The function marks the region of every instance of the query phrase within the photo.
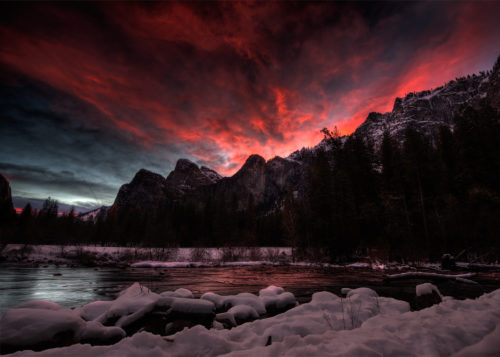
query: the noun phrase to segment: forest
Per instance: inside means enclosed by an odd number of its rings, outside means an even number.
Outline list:
[[[298,198],[292,191],[285,195],[281,208],[262,215],[256,209],[251,195],[244,210],[237,210],[231,199],[224,197],[210,197],[202,206],[184,202],[165,207],[157,214],[133,210],[119,215],[111,209],[107,216],[94,223],[81,221],[71,212],[58,216],[58,203],[49,197],[41,210],[36,211],[28,204],[19,215],[3,215],[0,230],[2,243],[43,244],[89,244],[162,247],[289,246],[294,248],[297,259],[311,259],[334,262],[345,261],[372,254],[384,259],[400,261],[415,259],[436,260],[444,253],[465,254],[483,261],[496,261],[500,254],[500,114],[487,103],[483,102],[475,107],[467,106],[454,119],[453,131],[444,125],[435,136],[429,137],[419,133],[418,128],[408,128],[402,141],[384,133],[379,150],[357,134],[342,138],[336,131],[322,130],[330,148],[318,151],[310,163],[307,176],[307,195]]]

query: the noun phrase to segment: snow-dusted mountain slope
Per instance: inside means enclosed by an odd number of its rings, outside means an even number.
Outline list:
[[[94,223],[98,221],[100,219],[105,219],[107,215],[109,208],[108,206],[101,206],[101,207],[78,215],[78,218],[84,221],[94,222]]]
[[[473,75],[453,80],[441,87],[416,93],[414,92],[408,94],[403,98],[396,97],[392,112],[382,113],[371,112],[363,124],[356,129],[355,135],[360,135],[372,143],[376,149],[380,147],[383,135],[386,130],[394,138],[401,142],[407,129],[411,127],[433,140],[436,136],[441,126],[453,127],[453,118],[460,110],[466,104],[477,98],[485,97],[488,86],[489,77],[486,72],[479,75]]]

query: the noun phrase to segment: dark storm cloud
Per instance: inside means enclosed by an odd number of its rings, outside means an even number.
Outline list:
[[[490,68],[500,47],[500,28],[496,16],[500,9],[499,2],[389,2],[337,3],[275,2],[45,3],[2,4],[0,19],[1,107],[0,159],[12,180],[13,191],[42,198],[57,186],[71,202],[96,200],[84,193],[87,182],[102,202],[109,204],[121,184],[130,180],[141,166],[166,175],[179,157],[187,157],[227,174],[233,173],[249,154],[257,153],[269,158],[275,155],[285,155],[300,147],[314,145],[322,137],[318,129],[337,125],[342,132],[349,133],[359,125],[369,111],[390,111],[394,97],[440,85],[454,77]],[[42,181],[35,171],[27,171],[16,181],[13,165],[29,168],[44,168],[53,181]]]

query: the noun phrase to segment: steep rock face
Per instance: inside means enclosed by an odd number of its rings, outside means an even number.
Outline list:
[[[299,191],[303,182],[303,167],[301,163],[293,160],[276,157],[266,163],[265,159],[258,155],[251,155],[239,171],[231,177],[222,179],[211,188],[211,194],[217,197],[224,197],[228,203],[236,199],[237,209],[242,209],[246,208],[249,202],[249,197],[253,197],[253,203],[258,210],[263,212],[280,207],[283,197],[288,190],[293,191]]]
[[[119,213],[133,209],[151,213],[155,212],[160,208],[166,205],[168,201],[167,194],[167,184],[166,179],[162,176],[144,169],[142,169],[136,173],[131,183],[122,185],[120,189],[113,205],[112,210],[117,210]]]
[[[265,187],[265,159],[258,155],[251,155],[239,171],[234,175],[230,177],[224,178],[214,185],[208,191],[202,191],[206,194],[219,198],[223,197],[228,202],[229,202],[235,199],[237,200],[238,209],[245,208],[251,193],[255,202],[261,202],[263,199],[263,195]]]
[[[4,176],[0,174],[0,221],[7,219],[14,215],[14,211],[11,194],[11,189],[8,181]]]
[[[218,181],[224,177],[214,170],[204,166],[203,165],[200,169],[200,171],[214,183]]]
[[[170,195],[177,198],[182,196],[187,192],[202,186],[213,184],[220,180],[223,177],[215,171],[206,167],[199,168],[196,164],[186,159],[179,159],[174,170],[168,176],[166,180],[168,190]]]
[[[277,205],[272,208],[279,208],[286,193],[290,191],[301,196],[305,193],[306,187],[306,183],[305,170],[306,166],[301,163],[291,160],[279,157],[275,157],[267,162],[266,167],[266,191],[265,195],[268,201]]]
[[[154,215],[160,209],[175,201],[183,199],[187,193],[191,193],[201,187],[212,185],[221,180],[222,176],[215,171],[206,167],[199,168],[196,164],[186,159],[179,159],[174,170],[170,173],[166,179],[162,176],[144,169],[138,171],[132,181],[128,184],[123,185],[120,189],[113,205],[109,212],[123,213],[135,210]],[[88,216],[95,220],[97,211],[90,211],[81,216],[85,218]]]
[[[445,125],[451,127],[453,118],[465,104],[476,98],[486,95],[487,86],[483,84],[489,80],[486,73],[481,74],[465,77],[452,81],[441,87],[417,93],[409,93],[405,98],[396,98],[392,112],[386,113],[370,113],[364,123],[356,129],[355,133],[372,142],[377,150],[380,146],[384,131],[388,131],[391,136],[403,142],[405,131],[411,127],[433,140],[436,136],[441,126]]]

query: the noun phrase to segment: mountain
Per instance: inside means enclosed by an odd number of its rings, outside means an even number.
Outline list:
[[[186,193],[199,187],[213,184],[219,181],[223,177],[215,171],[203,166],[200,169],[196,164],[189,160],[185,159],[179,159],[176,164],[175,169],[167,176],[166,181],[167,189],[172,197],[181,197]]]
[[[102,207],[83,213],[81,213],[77,216],[80,220],[90,222],[96,223],[99,220],[105,220],[107,216],[108,211],[110,207],[106,206],[100,206]]]
[[[247,208],[251,205],[262,214],[281,207],[286,193],[291,192],[296,197],[300,197],[307,192],[307,183],[308,167],[319,150],[330,150],[329,141],[325,139],[314,148],[306,148],[296,151],[286,158],[276,157],[268,161],[258,155],[251,155],[237,173],[230,177],[223,177],[213,170],[206,167],[199,168],[196,164],[186,159],[179,159],[173,171],[166,178],[146,170],[140,170],[131,182],[121,187],[112,209],[120,211],[138,209],[142,211],[155,212],[162,207],[181,202],[189,202],[201,208],[210,199],[224,200],[228,206],[239,210]],[[384,132],[388,132],[391,136],[400,142],[404,140],[406,129],[412,128],[429,138],[434,143],[441,126],[447,126],[453,129],[453,119],[466,105],[473,106],[485,101],[495,108],[500,109],[500,57],[492,71],[482,73],[453,80],[438,88],[415,93],[409,93],[403,98],[396,98],[391,113],[370,113],[363,124],[358,127],[353,135],[360,137],[374,146],[375,150],[379,150]],[[345,143],[348,137],[341,137],[341,144]]]
[[[235,209],[244,209],[253,204],[258,211],[267,211],[280,207],[282,199],[288,191],[298,191],[303,189],[302,185],[304,181],[304,165],[300,162],[279,157],[276,157],[266,162],[264,158],[258,155],[251,155],[237,173],[230,177],[223,178],[215,184],[207,187],[203,190],[194,191],[192,197],[197,198],[207,196],[218,198],[222,198],[229,204],[236,205]]]
[[[367,118],[356,130],[354,134],[359,135],[373,144],[376,150],[380,147],[384,131],[386,131],[399,142],[403,141],[406,130],[410,127],[433,140],[438,136],[440,126],[453,127],[453,119],[463,106],[487,95],[489,78],[486,72],[479,75],[473,75],[453,80],[441,87],[416,93],[414,92],[408,94],[403,98],[396,98],[391,112],[383,113],[371,112]]]
[[[109,211],[121,213],[126,211],[137,210],[143,212],[148,212],[153,214],[163,208],[182,198],[188,193],[201,187],[214,184],[221,180],[222,176],[215,171],[206,167],[199,168],[196,164],[186,159],[179,159],[176,164],[175,169],[165,178],[160,175],[144,169],[138,171],[130,183],[121,186],[114,203]]]
[[[144,169],[140,169],[136,174],[130,183],[122,185],[115,200],[110,212],[116,212],[120,214],[127,211],[135,210],[143,212],[158,212],[156,211],[167,204],[169,200],[167,196],[168,189],[166,179],[160,175]]]
[[[14,209],[11,195],[11,191],[9,183],[4,176],[0,174],[0,222],[14,215]]]

